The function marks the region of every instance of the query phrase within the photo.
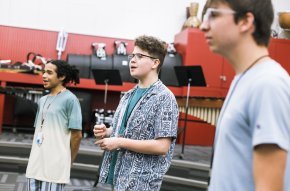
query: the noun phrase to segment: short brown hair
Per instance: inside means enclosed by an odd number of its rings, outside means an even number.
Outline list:
[[[255,21],[254,19],[255,30],[252,35],[254,39],[258,45],[263,45],[268,46],[271,34],[271,27],[274,17],[274,13],[273,6],[271,0],[208,0],[206,4],[206,8],[215,4],[221,3],[229,5],[229,7],[233,9],[236,13],[234,18],[236,23],[245,16],[246,13],[251,12],[254,16]]]
[[[160,70],[163,64],[165,56],[167,52],[166,47],[166,43],[152,36],[148,36],[144,35],[136,38],[135,41],[134,45],[138,47],[142,50],[148,52],[150,55],[151,56],[156,58],[160,60],[160,64],[158,65],[157,72],[159,73]]]

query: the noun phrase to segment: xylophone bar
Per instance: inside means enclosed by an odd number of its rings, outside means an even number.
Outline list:
[[[189,101],[188,111],[188,115],[191,115],[200,119],[212,125],[216,125],[219,114],[223,103],[223,99],[221,98],[190,98]],[[177,98],[177,100],[179,107],[179,111],[185,113],[186,111],[186,98]]]

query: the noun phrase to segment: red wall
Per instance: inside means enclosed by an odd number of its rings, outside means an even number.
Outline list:
[[[215,126],[214,126],[199,119],[193,116],[189,115],[188,116],[188,120],[186,124],[185,139],[185,144],[190,145],[210,146],[213,144],[215,132]],[[183,131],[185,123],[184,120],[180,120],[178,125],[179,129],[179,133],[178,135],[177,142],[178,144],[182,144],[183,140]],[[183,119],[185,118],[185,113],[180,113],[180,118]]]
[[[39,30],[30,29],[14,27],[2,26],[0,24],[0,60],[12,60],[12,64],[18,61],[22,62],[26,62],[26,57],[29,52],[40,54],[46,58],[57,59],[56,43],[57,43],[58,32]],[[102,43],[106,43],[106,51],[108,55],[112,55],[114,52],[114,41],[117,40],[123,41],[128,43],[127,49],[130,53],[133,48],[133,40],[119,39],[95,36],[86,35],[74,34],[69,33],[66,48],[62,55],[62,59],[66,60],[67,54],[80,54],[91,55],[92,51],[91,44],[94,42]],[[0,120],[3,116],[3,120],[4,124],[13,124],[13,116],[12,116],[14,104],[13,99],[6,95],[5,106],[5,112],[0,112]],[[93,98],[91,108],[103,108],[104,106],[103,101],[104,91],[98,90],[88,90],[93,94]],[[120,92],[108,92],[107,109],[115,109],[117,105],[119,97]],[[4,99],[4,96],[0,96],[1,99]],[[0,105],[1,108],[4,107]]]
[[[26,55],[30,52],[34,52],[43,56],[47,58],[56,59],[57,57],[56,44],[57,42],[58,32],[57,32],[29,29],[13,27],[1,26],[0,24],[0,59],[5,60],[7,59],[12,60],[13,63],[17,61],[23,62],[26,61]],[[124,41],[128,43],[128,52],[132,51],[133,47],[133,40],[118,39],[103,37],[85,35],[75,34],[69,33],[65,51],[63,52],[62,59],[66,60],[67,54],[84,54],[88,55],[92,54],[91,44],[94,42],[101,42],[106,43],[106,51],[108,55],[112,55],[114,52],[114,41],[119,40]]]

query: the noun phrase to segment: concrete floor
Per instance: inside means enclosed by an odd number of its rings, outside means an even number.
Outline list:
[[[0,169],[0,191],[24,191],[26,186],[26,181],[25,174],[21,173],[13,172],[5,172]],[[193,146],[186,145],[184,148],[183,161],[189,161],[196,162],[204,164],[210,164],[211,147]],[[32,133],[13,133],[9,131],[4,131],[0,136],[0,142],[12,142],[27,143],[31,143],[33,137]],[[85,188],[91,187],[95,182],[90,180],[74,179],[72,177],[70,184],[66,186],[65,190],[68,191],[86,190]],[[93,149],[100,150],[94,143],[94,138],[83,138],[81,142],[80,150],[88,148]],[[176,145],[174,159],[180,160],[181,148],[183,147],[180,145]]]

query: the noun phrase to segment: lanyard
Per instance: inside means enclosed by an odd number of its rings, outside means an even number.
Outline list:
[[[63,88],[62,90],[57,93],[57,94],[48,105],[46,108],[46,109],[45,111],[45,106],[48,99],[48,96],[47,96],[43,106],[41,118],[41,130],[42,128],[47,115],[47,113],[51,105],[54,101],[58,95],[64,91],[65,91],[66,88]]]

